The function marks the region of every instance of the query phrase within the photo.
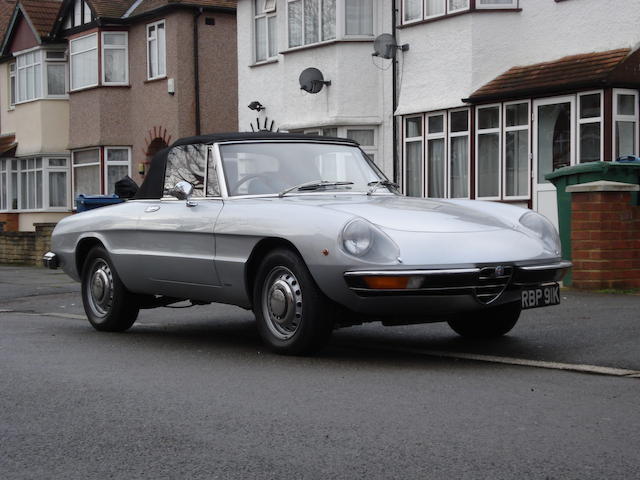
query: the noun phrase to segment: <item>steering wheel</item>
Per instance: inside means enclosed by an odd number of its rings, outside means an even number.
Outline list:
[[[252,174],[244,177],[236,183],[233,189],[234,194],[238,194],[238,190],[240,186],[251,180],[255,179],[259,179],[267,184],[275,190],[279,189],[274,185],[269,177],[265,175],[261,174]]]

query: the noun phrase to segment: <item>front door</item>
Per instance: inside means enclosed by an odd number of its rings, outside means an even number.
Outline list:
[[[558,218],[556,194],[556,189],[550,182],[545,179],[545,175],[559,168],[575,164],[575,97],[568,96],[538,100],[534,102],[533,155],[533,209],[549,218],[558,228]]]

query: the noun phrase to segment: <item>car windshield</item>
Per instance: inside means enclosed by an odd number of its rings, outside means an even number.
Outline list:
[[[288,194],[329,191],[366,192],[371,188],[369,183],[384,180],[384,176],[364,155],[360,149],[354,146],[328,143],[276,142],[272,143],[242,143],[221,145],[220,150],[229,196],[247,195]],[[390,192],[386,186],[380,186],[376,192]],[[302,187],[299,191],[296,186]]]

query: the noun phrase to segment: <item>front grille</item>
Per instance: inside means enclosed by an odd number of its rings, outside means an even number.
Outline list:
[[[496,300],[504,291],[507,287],[513,274],[513,267],[507,266],[503,267],[489,267],[481,268],[479,274],[478,283],[474,290],[475,297],[480,303],[489,304]]]

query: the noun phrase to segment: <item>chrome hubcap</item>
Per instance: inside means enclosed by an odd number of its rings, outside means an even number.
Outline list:
[[[109,266],[103,259],[97,259],[94,264],[89,282],[88,295],[89,305],[96,316],[101,317],[106,316],[112,308],[114,290],[113,283],[113,276]]]
[[[262,297],[262,308],[268,328],[279,339],[286,340],[290,338],[296,333],[302,319],[302,293],[300,285],[294,274],[285,267],[279,266],[271,270],[265,280]]]

